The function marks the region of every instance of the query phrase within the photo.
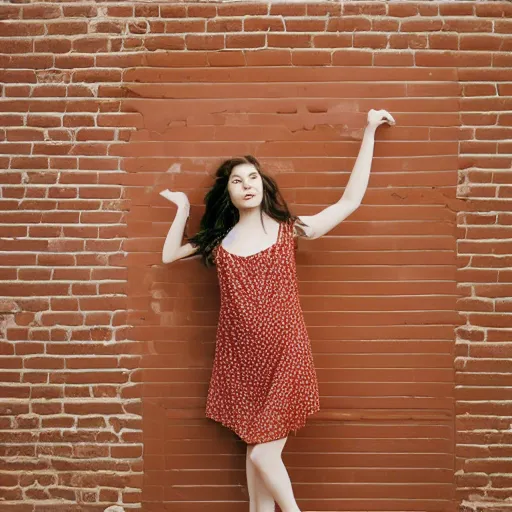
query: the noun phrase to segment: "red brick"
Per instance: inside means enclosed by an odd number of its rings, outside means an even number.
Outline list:
[[[509,2],[497,1],[492,3],[476,4],[475,7],[475,13],[477,16],[488,17],[494,17],[498,18],[505,17],[510,17],[512,14],[512,7]]]
[[[58,97],[66,97],[66,87],[63,85],[54,85],[46,84],[44,85],[40,85],[33,87],[32,92],[32,97],[36,98],[43,97],[47,97],[51,98]]]
[[[25,37],[30,36],[45,35],[44,26],[38,23],[31,23],[12,22],[8,23],[4,23],[0,24],[0,37]]]
[[[220,18],[218,19],[208,20],[206,27],[206,32],[241,32],[243,27],[242,20],[237,18]]]
[[[385,15],[387,10],[386,7],[387,7],[385,2],[376,1],[374,2],[363,2],[345,3],[343,7],[344,7],[344,14],[348,16],[353,14],[358,15],[358,14],[369,15]]]
[[[224,35],[205,35],[197,34],[199,35],[190,34],[185,37],[185,43],[188,50],[219,50],[224,48]]]
[[[393,32],[398,31],[399,27],[399,21],[391,19],[373,19],[371,25],[373,31],[379,32]]]
[[[217,10],[217,16],[220,17],[246,16],[253,15],[266,15],[269,8],[269,6],[265,4],[249,3],[244,3],[240,5],[234,4],[220,4],[216,6]],[[194,12],[193,6],[188,6],[188,12],[189,16],[197,16],[198,14]],[[206,10],[207,13],[212,14],[214,13],[215,6],[207,6],[211,8]],[[284,12],[280,13],[284,15]]]
[[[0,20],[15,19],[19,19],[21,16],[21,12],[22,6],[18,5],[19,6],[11,5],[7,5],[3,4],[5,5],[0,5]]]
[[[474,16],[474,5],[470,3],[456,3],[450,4],[439,4],[439,12],[441,16]]]
[[[46,24],[47,28],[47,35],[70,35],[83,34],[88,32],[87,22],[83,21],[66,21],[64,22],[55,22]]]
[[[468,35],[464,34],[460,36],[460,50],[470,50],[487,51],[500,50],[503,43],[502,36],[480,35]]]
[[[300,20],[291,18],[293,19],[286,20],[286,32],[323,32],[325,24],[324,20],[316,20],[312,19]],[[247,27],[245,30],[247,31]]]
[[[71,41],[60,39],[46,38],[42,40],[36,40],[34,44],[34,51],[44,53],[68,53],[71,49]]]
[[[4,114],[0,116],[0,121],[1,125],[5,127],[8,126],[22,126],[24,123],[22,115]]]
[[[61,7],[58,5],[42,4],[44,5],[31,4],[33,5],[24,5],[22,9],[22,17],[25,19],[47,19],[58,18],[61,14]]]
[[[244,19],[244,32],[261,31],[285,31],[285,23],[281,19],[270,17],[252,17]],[[314,20],[303,20],[297,25],[297,20],[286,20],[286,31],[297,31],[308,30],[307,26],[312,30],[317,30]],[[212,31],[213,22],[209,22],[208,27],[209,31]],[[216,28],[218,31],[219,27],[217,24]]]
[[[94,32],[102,34],[121,34],[124,29],[124,22],[118,21],[103,21],[97,22],[94,26]]]
[[[76,141],[108,141],[114,139],[114,130],[110,129],[98,128],[84,128],[76,131]]]
[[[95,125],[95,121],[93,116],[84,114],[83,115],[77,114],[73,114],[71,115],[65,115],[63,118],[63,125],[67,127],[78,127],[93,126]]]
[[[265,35],[261,34],[246,34],[234,35],[228,34],[230,35],[226,35],[226,48],[257,48],[265,46]]]
[[[8,54],[24,53],[28,53],[33,51],[33,44],[34,46],[33,40],[25,39],[8,39],[2,41],[2,52]]]
[[[372,24],[370,20],[366,18],[360,17],[349,17],[341,16],[339,17],[334,17],[328,19],[326,31],[350,32],[357,31],[367,31],[371,29]]]
[[[446,34],[440,33],[438,34],[429,34],[428,37],[429,48],[432,49],[453,50],[457,50],[459,47],[459,38],[458,34]]]
[[[323,2],[321,3],[311,3],[306,5],[306,12],[307,16],[340,16],[342,13],[342,3],[327,3]],[[279,8],[282,4],[274,4],[273,7]],[[301,16],[304,14],[300,14]]]
[[[83,70],[78,70],[73,72],[72,79],[73,82],[97,83],[100,82],[117,82],[121,81],[121,70],[105,69],[85,69]]]
[[[332,56],[330,52],[316,51],[303,51],[297,50],[292,53],[292,64],[298,66],[324,66],[331,65]]]
[[[9,128],[6,133],[6,140],[11,141],[35,141],[44,139],[44,135],[42,131],[37,129],[25,128]]]
[[[298,48],[306,48],[311,47],[312,36],[308,34],[289,34],[269,33],[267,36],[267,41],[268,47],[275,47]]]
[[[11,162],[11,169],[44,169],[48,168],[48,158],[39,156],[35,157],[31,156],[25,157],[14,157]]]
[[[134,7],[131,5],[115,5],[111,6],[108,6],[107,11],[109,17],[117,18],[118,17],[132,17],[134,14]]]
[[[27,126],[42,127],[48,128],[51,127],[57,127],[61,126],[61,118],[57,116],[43,115],[31,115],[29,114],[27,118]]]
[[[145,45],[146,49],[150,51],[163,50],[181,50],[185,49],[185,45],[183,36],[168,35],[162,36],[149,36],[145,38]]]
[[[168,5],[160,5],[160,18],[183,18],[187,16],[187,6],[178,4],[171,5],[167,4]],[[215,6],[207,5],[188,5],[188,15],[191,17],[216,17],[216,11]]]
[[[104,37],[84,37],[80,38],[73,39],[72,44],[72,52],[87,53],[106,52],[108,51],[109,43],[108,38]]]
[[[97,6],[90,4],[84,4],[80,5],[63,5],[62,8],[64,16],[69,17],[82,17],[89,18],[97,16]]]

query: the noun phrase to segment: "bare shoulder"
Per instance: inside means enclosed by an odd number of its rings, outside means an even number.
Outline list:
[[[314,239],[314,232],[312,227],[310,223],[311,216],[307,216],[301,215],[296,217],[306,225],[303,225],[296,221],[293,224],[293,237],[296,238]]]

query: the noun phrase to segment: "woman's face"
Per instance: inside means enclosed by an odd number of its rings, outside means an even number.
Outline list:
[[[263,182],[261,176],[256,168],[251,163],[244,163],[233,168],[230,175],[228,183],[228,191],[232,202],[238,210],[259,207],[263,198]],[[250,198],[245,197],[250,194]]]

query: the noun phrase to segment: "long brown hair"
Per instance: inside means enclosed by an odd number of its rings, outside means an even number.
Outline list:
[[[264,212],[277,221],[282,222],[297,220],[296,227],[305,235],[304,231],[300,225],[307,226],[296,216],[291,214],[285,201],[280,192],[276,181],[270,176],[264,173],[258,160],[252,155],[232,158],[224,161],[215,172],[215,181],[204,197],[206,208],[200,222],[200,227],[198,233],[192,237],[185,236],[188,242],[199,248],[197,252],[201,254],[203,264],[207,267],[214,265],[213,251],[239,219],[238,209],[234,206],[229,195],[228,184],[232,169],[238,165],[248,163],[252,164],[260,174],[263,185],[263,196],[260,215],[262,218]]]

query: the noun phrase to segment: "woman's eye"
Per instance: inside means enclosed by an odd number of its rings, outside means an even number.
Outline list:
[[[236,179],[232,181],[232,184],[236,184],[242,182],[238,179]],[[251,176],[252,179],[256,179],[259,177],[256,175]]]

